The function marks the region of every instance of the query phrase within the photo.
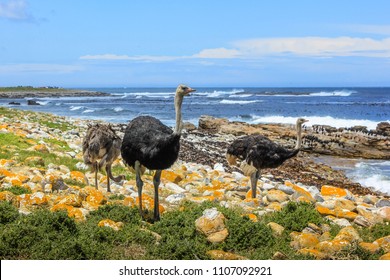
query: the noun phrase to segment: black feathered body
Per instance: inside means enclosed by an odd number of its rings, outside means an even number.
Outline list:
[[[238,158],[243,161],[244,160],[249,164],[253,166],[258,169],[271,168],[275,168],[281,165],[283,162],[297,154],[299,150],[288,150],[282,146],[275,143],[266,137],[261,135],[257,135],[255,134],[242,137],[235,140],[228,148],[227,152],[228,154]]]
[[[168,168],[177,160],[180,148],[180,134],[174,134],[172,130],[157,119],[149,116],[141,116],[132,120],[128,125],[125,131],[121,149],[122,158],[126,163],[128,165],[134,167],[136,161],[139,161],[142,165],[151,170],[160,170]]]

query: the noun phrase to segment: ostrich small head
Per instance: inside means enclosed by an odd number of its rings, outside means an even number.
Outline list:
[[[296,122],[297,128],[302,126],[302,124],[309,121],[309,120],[302,118],[298,118]]]
[[[182,84],[181,84],[177,87],[176,91],[176,95],[180,96],[181,97],[189,95],[190,93],[195,91],[197,90],[193,89],[192,88]]]

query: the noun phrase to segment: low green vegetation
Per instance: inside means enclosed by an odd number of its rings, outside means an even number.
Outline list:
[[[14,194],[15,195],[30,194],[32,193],[30,189],[28,188],[27,188],[20,186],[10,186],[12,187],[5,189],[8,191]]]
[[[290,259],[310,259],[310,257],[298,254],[290,245],[289,228],[287,222],[285,232],[279,237],[273,235],[266,223],[278,217],[274,214],[267,215],[258,222],[254,222],[242,215],[240,209],[228,209],[219,207],[217,203],[209,203],[197,204],[186,202],[178,209],[165,213],[160,221],[153,224],[148,224],[141,221],[137,208],[132,208],[121,205],[106,205],[91,213],[85,222],[77,222],[67,216],[66,212],[51,212],[47,210],[37,210],[27,216],[18,213],[18,209],[7,202],[0,202],[0,259],[171,259],[208,259],[207,250],[219,249],[241,255],[250,259],[271,259],[274,253],[278,251],[284,254]],[[229,235],[225,242],[218,244],[212,244],[200,233],[195,229],[195,220],[201,216],[204,210],[211,207],[215,207],[225,215]],[[286,208],[283,213],[292,216],[299,214],[303,220],[314,223],[322,221],[311,213],[315,209],[307,204],[295,204]],[[338,259],[377,259],[381,252],[377,254],[370,254],[355,244],[350,249],[340,252]],[[370,241],[376,238],[390,233],[390,225],[380,224],[367,229],[358,229],[365,241]],[[120,230],[116,231],[108,227],[99,227],[98,222],[104,219],[110,219],[124,224]]]

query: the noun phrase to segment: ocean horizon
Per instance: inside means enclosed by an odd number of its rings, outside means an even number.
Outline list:
[[[240,87],[202,87],[198,88],[194,86],[197,91],[184,99],[182,110],[183,114],[183,121],[190,122],[197,125],[201,115],[209,115],[234,121],[240,121],[252,124],[265,123],[274,123],[293,124],[299,116],[309,120],[306,126],[321,125],[329,125],[338,128],[342,127],[365,126],[369,130],[374,130],[379,122],[390,122],[390,87]],[[125,123],[140,115],[151,115],[159,119],[168,126],[174,126],[175,120],[175,115],[173,103],[175,88],[164,87],[158,88],[121,87],[113,88],[94,88],[88,87],[83,89],[108,93],[108,96],[86,97],[60,97],[9,99],[0,99],[0,106],[51,113],[58,115],[89,120],[99,120],[117,123]],[[349,177],[365,186],[374,188],[390,194],[390,161],[384,161],[374,162],[361,159],[355,162],[353,167],[343,168],[341,164],[339,168],[345,170]],[[35,99],[41,106],[27,106],[27,100]],[[9,102],[20,102],[20,106],[10,105]]]

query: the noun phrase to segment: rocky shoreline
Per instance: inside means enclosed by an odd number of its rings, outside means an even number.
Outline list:
[[[25,90],[19,90],[15,89],[4,91],[0,91],[0,98],[11,99],[31,98],[54,97],[71,97],[92,96],[105,96],[109,94],[102,92],[90,91],[86,90],[60,89],[62,88],[55,89],[35,88],[37,89]]]
[[[237,170],[228,166],[225,160],[226,146],[244,132],[235,122],[230,130],[224,120],[224,131],[217,125],[206,126],[203,121],[211,117],[202,117],[198,128],[188,124],[182,137],[179,160],[168,170],[163,171],[160,189],[160,211],[164,222],[164,214],[181,208],[185,201],[201,205],[207,201],[225,209],[238,209],[255,224],[271,213],[277,213],[286,207],[295,208],[289,203],[302,203],[326,219],[326,223],[318,225],[308,223],[303,230],[289,231],[290,245],[297,253],[320,259],[335,259],[341,251],[358,246],[381,259],[390,259],[390,233],[374,238],[362,238],[357,229],[383,225],[387,232],[390,219],[390,199],[384,195],[363,187],[348,180],[343,173],[323,164],[317,164],[311,158],[317,150],[306,150],[297,157],[288,161],[279,168],[264,171],[258,185],[258,194],[256,199],[251,198],[249,179]],[[120,205],[136,207],[138,195],[134,177],[119,158],[113,165],[113,172],[126,174],[127,178],[120,183],[111,185],[112,194],[106,192],[106,175],[98,173],[99,190],[89,184],[94,181],[94,176],[83,163],[81,146],[88,122],[40,113],[20,111],[0,107],[0,141],[2,138],[0,165],[0,201],[8,201],[18,209],[19,213],[29,214],[38,209],[48,209],[52,212],[64,210],[77,221],[85,221],[90,214],[104,205]],[[200,234],[205,235],[209,244],[222,244],[232,233],[224,215],[216,209],[210,208],[198,217],[193,225]],[[295,134],[292,127],[278,125],[250,126],[241,123],[250,130],[261,129],[281,143],[293,146]],[[147,172],[143,177],[144,187],[143,204],[146,209],[153,210],[153,175]],[[211,250],[206,253],[212,259],[245,259],[245,257],[221,250]],[[101,220],[98,227],[111,227],[114,231],[122,230],[124,222],[120,220]],[[276,236],[283,236],[284,227],[273,221],[266,224]],[[126,124],[112,124],[119,134],[123,133]],[[335,234],[330,234],[330,224],[342,228]],[[274,258],[285,258],[284,252],[275,252]],[[15,189],[26,190],[23,194],[15,193]],[[158,242],[162,238],[154,233]]]

